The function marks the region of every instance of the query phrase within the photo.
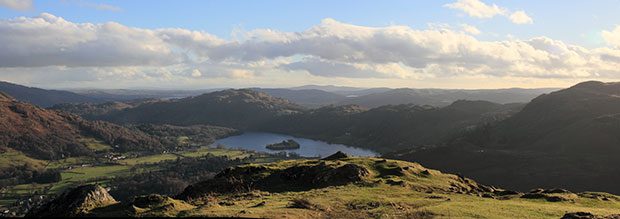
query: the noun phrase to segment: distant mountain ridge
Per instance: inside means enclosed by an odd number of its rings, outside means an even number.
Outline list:
[[[259,130],[295,135],[372,149],[381,152],[439,144],[474,127],[487,123],[502,120],[517,112],[523,106],[519,104],[498,104],[485,101],[475,101],[459,100],[446,107],[421,106],[412,104],[390,105],[369,109],[353,105],[324,107],[303,112],[280,117],[259,126]]]
[[[0,92],[3,92],[21,101],[27,102],[33,104],[43,107],[48,107],[56,104],[65,103],[75,103],[98,102],[102,102],[102,100],[77,94],[69,91],[51,90],[39,89],[41,88],[28,87],[7,82],[0,81]]]
[[[202,95],[175,100],[163,101],[143,104],[136,107],[109,114],[104,118],[111,121],[122,123],[149,123],[183,125],[208,124],[242,129],[249,128],[259,123],[264,122],[277,116],[299,112],[304,108],[284,99],[273,97],[261,92],[257,92],[249,89],[242,89],[236,90],[230,89],[208,93]]]
[[[414,160],[434,168],[466,174],[486,183],[498,184],[517,189],[529,188],[533,186],[562,187],[578,191],[601,190],[620,194],[616,181],[620,181],[620,169],[616,167],[620,150],[620,83],[607,83],[590,81],[581,83],[566,89],[539,96],[526,105],[520,112],[500,122],[479,128],[454,140],[446,146],[424,150],[413,150],[396,152],[387,156],[394,158]]]

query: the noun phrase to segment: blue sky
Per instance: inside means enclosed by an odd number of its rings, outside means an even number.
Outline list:
[[[132,0],[128,1],[62,0],[32,1],[28,8],[16,8],[10,3],[18,0],[0,0],[0,19],[9,23],[17,17],[36,18],[46,13],[75,24],[87,23],[97,25],[114,22],[126,27],[149,30],[172,28],[200,32],[213,36],[226,43],[246,42],[236,37],[260,30],[268,29],[282,33],[294,33],[302,35],[307,30],[324,25],[325,19],[334,20],[339,25],[352,25],[367,28],[384,28],[397,25],[412,31],[446,28],[458,33],[466,25],[475,28],[474,32],[466,31],[480,42],[525,41],[541,37],[592,50],[599,48],[616,48],[601,36],[604,31],[612,32],[620,23],[620,0],[578,1],[520,1],[460,0],[438,1],[355,1],[351,0],[333,1],[322,0],[314,1],[204,1],[195,0],[173,1]],[[479,67],[472,69],[464,75],[455,69],[469,68],[469,63],[455,62],[454,72],[438,75],[429,72],[428,66],[440,62],[432,60],[425,64],[425,70],[414,64],[407,64],[408,56],[389,61],[379,60],[348,60],[323,54],[297,51],[291,54],[268,57],[264,54],[256,54],[263,61],[272,62],[273,72],[268,71],[266,66],[260,69],[249,69],[247,60],[236,60],[231,71],[230,57],[241,55],[228,53],[227,62],[216,61],[213,54],[201,56],[197,53],[213,53],[209,51],[191,51],[180,55],[186,57],[200,57],[189,62],[183,60],[183,66],[157,63],[157,66],[174,66],[176,70],[170,70],[173,77],[183,74],[189,75],[203,68],[216,69],[236,75],[252,75],[264,79],[246,81],[228,78],[225,73],[199,74],[209,76],[209,80],[201,83],[176,81],[184,86],[204,87],[219,83],[232,86],[291,86],[308,83],[372,86],[389,86],[456,87],[461,79],[463,88],[478,86],[473,72],[481,71]],[[130,67],[144,75],[155,75],[151,64],[135,64],[153,61],[138,60],[134,62],[118,64],[118,68],[112,69],[116,64],[90,64],[73,66],[77,60],[64,60],[52,63],[6,63],[4,67],[0,65],[0,79],[35,85],[46,84],[51,87],[108,86],[112,83],[101,75],[75,75],[79,80],[68,79],[75,72],[123,71]],[[612,67],[594,69],[590,66],[578,72],[567,72],[568,67],[550,70],[556,72],[541,76],[540,72],[522,75],[517,73],[498,76],[497,72],[490,71],[483,76],[499,81],[510,79],[516,86],[527,85],[544,86],[567,85],[576,81],[590,79],[614,80],[616,73],[608,71]],[[313,69],[329,70],[329,65],[346,72],[353,67],[365,69],[359,75],[373,75],[368,69],[389,69],[398,65],[405,67],[405,71],[416,72],[399,79],[382,76],[376,77],[357,77],[354,72],[340,75],[329,75],[319,72],[312,72]],[[473,15],[465,9],[448,5],[459,3],[481,3],[489,7],[496,7],[504,11],[483,17]],[[162,79],[149,78],[154,82],[145,83],[138,79],[115,84],[119,86],[163,86]],[[307,73],[292,73],[294,80],[269,83],[270,78],[282,76],[284,66],[290,72],[298,72],[299,68]],[[523,23],[513,22],[510,18],[513,12],[523,11],[531,21]],[[43,71],[58,71],[57,82],[50,85],[40,80],[54,78],[49,75],[41,75]],[[176,44],[167,46],[168,52],[190,51]],[[221,51],[221,47],[230,48],[230,44],[217,47],[201,44],[203,50]],[[273,64],[300,60],[311,60],[297,65]],[[306,65],[310,63],[330,63],[320,67]],[[508,83],[498,83],[489,87],[507,87]],[[28,76],[15,74],[20,70],[32,73]],[[597,51],[591,51],[597,53],[598,57],[609,57]],[[481,56],[468,58],[463,60],[479,60]],[[35,58],[40,58],[41,54],[28,54]],[[520,69],[524,66],[516,66],[507,70]],[[447,78],[456,82],[443,83]],[[248,53],[237,48],[236,53]],[[11,34],[16,34],[20,31],[12,30]],[[33,48],[24,42],[24,47]],[[371,51],[356,51],[364,54]],[[408,55],[412,51],[403,51]],[[289,60],[280,60],[283,56]]]
[[[232,31],[239,28],[244,29],[270,28],[285,31],[300,31],[315,25],[325,18],[329,18],[348,23],[367,26],[382,26],[394,24],[423,28],[432,23],[457,25],[461,23],[467,23],[478,26],[480,30],[501,36],[486,36],[485,38],[499,38],[511,35],[521,38],[527,38],[537,36],[545,36],[587,46],[600,46],[603,42],[598,33],[602,30],[611,29],[620,22],[620,0],[580,1],[576,0],[526,1],[493,1],[493,3],[504,7],[527,11],[536,21],[530,26],[514,26],[506,19],[483,20],[469,17],[442,6],[453,1],[395,0],[391,1],[346,0],[335,1],[325,0],[301,1],[262,1],[236,0],[222,1],[187,0],[179,1],[125,0],[102,1],[88,0],[54,0],[38,1],[34,0],[34,9],[23,11],[0,8],[0,17],[6,19],[21,16],[35,16],[43,12],[50,13],[75,22],[86,22],[99,23],[112,21],[135,27],[154,28],[175,27],[196,30],[204,30],[223,38],[229,38]],[[102,10],[92,6],[100,4],[114,6],[120,10]]]

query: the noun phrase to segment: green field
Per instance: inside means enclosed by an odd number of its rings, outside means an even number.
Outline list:
[[[84,144],[90,149],[96,152],[103,151],[108,151],[113,149],[111,146],[101,141],[94,138],[82,138],[84,139],[80,139],[80,142]]]
[[[244,158],[253,154],[252,152],[215,148],[203,147],[194,150],[176,153],[169,153],[144,156],[117,161],[118,165],[94,166],[88,166],[97,163],[97,159],[90,157],[74,157],[51,161],[46,161],[33,159],[19,152],[9,149],[7,153],[0,154],[0,168],[5,167],[27,164],[37,168],[61,169],[61,181],[57,183],[47,184],[25,184],[8,187],[8,191],[3,192],[4,195],[11,194],[8,198],[0,198],[0,206],[5,205],[14,201],[12,196],[16,195],[25,196],[30,195],[36,191],[39,193],[56,193],[76,185],[88,182],[96,182],[104,184],[112,177],[131,175],[130,169],[136,165],[147,164],[152,164],[164,161],[176,160],[177,158],[190,157],[200,157],[209,154],[216,156],[225,156],[231,159],[240,158]],[[108,146],[95,141],[89,141],[89,147],[96,148],[101,151],[106,151]],[[156,166],[148,166],[137,170],[138,172],[148,170],[157,170]],[[265,162],[274,160],[265,158],[257,157],[257,160]]]
[[[11,149],[7,148],[2,148],[7,151],[0,154],[0,170],[4,169],[4,168],[28,165],[35,169],[44,168],[46,161],[31,158],[27,156],[21,152]]]

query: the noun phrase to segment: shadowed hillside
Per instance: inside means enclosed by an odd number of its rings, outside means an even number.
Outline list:
[[[521,104],[508,104],[504,105],[483,101],[457,101],[448,106],[440,108],[430,106],[406,105],[388,105],[369,110],[355,105],[343,106],[329,106],[297,114],[280,117],[268,123],[262,124],[261,130],[290,134],[373,149],[382,152],[439,144],[447,140],[479,125],[504,119],[520,109]]]
[[[43,107],[48,107],[56,104],[65,103],[76,103],[97,102],[101,102],[101,99],[93,98],[67,91],[52,90],[48,90],[37,88],[24,86],[10,83],[2,81],[0,81],[0,92],[3,92],[21,101],[27,102],[33,104]]]
[[[112,146],[117,150],[122,151],[153,150],[159,150],[165,148],[159,140],[141,132],[125,128],[108,122],[84,120],[78,116],[62,112],[44,109],[33,105],[17,101],[3,93],[0,97],[0,140],[0,146],[13,148],[35,158],[48,159],[58,159],[65,157],[93,154],[84,142],[85,138],[94,138]]]
[[[154,123],[184,125],[206,124],[237,128],[248,128],[260,123],[265,122],[278,116],[296,113],[303,109],[300,106],[283,99],[273,97],[263,93],[254,91],[247,89],[239,90],[226,90],[209,93],[198,96],[175,100],[165,101],[143,104],[139,106],[110,114],[106,119],[116,122],[123,123]]]
[[[590,190],[601,190],[616,193],[620,193],[616,184],[620,179],[620,171],[617,167],[617,155],[620,151],[620,116],[620,84],[596,82],[592,81],[578,84],[570,88],[538,97],[524,107],[522,111],[499,123],[478,128],[460,138],[456,139],[446,147],[423,150],[411,150],[392,153],[390,157],[417,161],[434,168],[466,174],[486,183],[500,184],[508,187],[520,189],[536,186],[563,187],[579,191]]]

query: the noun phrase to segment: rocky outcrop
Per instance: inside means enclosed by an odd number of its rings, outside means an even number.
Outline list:
[[[323,160],[337,160],[346,158],[350,157],[347,154],[340,151],[337,151],[337,152],[329,156],[322,159]]]
[[[72,217],[85,216],[93,209],[106,206],[117,203],[117,201],[110,195],[106,189],[98,185],[83,185],[67,191],[63,193],[56,198],[36,209],[34,209],[25,216],[28,217]]]
[[[567,213],[560,219],[620,219],[620,215],[618,214],[611,215],[605,216],[598,216],[588,212],[570,212],[572,213]]]
[[[188,187],[177,197],[186,200],[196,198],[212,194],[216,194],[242,192],[247,192],[253,190],[258,190],[271,192],[294,191],[302,191],[312,189],[343,185],[362,181],[371,172],[365,167],[357,164],[337,162],[316,161],[311,164],[307,163],[301,163],[284,168],[252,165],[241,166],[227,169],[221,172],[213,179],[209,180]]]

